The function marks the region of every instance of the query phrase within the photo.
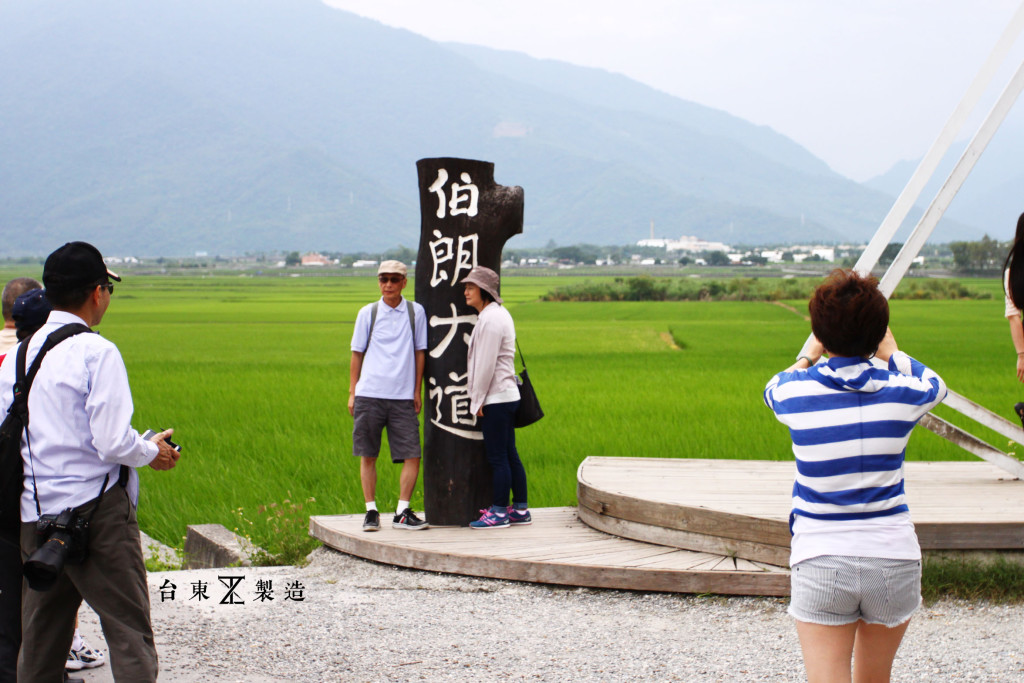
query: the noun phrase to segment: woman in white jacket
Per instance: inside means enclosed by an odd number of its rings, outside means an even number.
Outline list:
[[[499,294],[499,276],[491,269],[477,265],[464,280],[466,303],[478,312],[478,319],[468,345],[467,380],[471,413],[479,419],[484,440],[485,452],[492,469],[493,481],[492,507],[482,510],[480,519],[469,524],[473,529],[493,529],[530,524],[532,520],[528,509],[526,475],[515,445],[514,416],[520,400],[514,365],[515,339],[514,323]]]

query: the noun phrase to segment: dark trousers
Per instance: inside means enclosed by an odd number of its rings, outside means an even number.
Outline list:
[[[484,405],[480,421],[486,455],[492,470],[493,480],[493,506],[508,507],[510,488],[513,503],[527,504],[527,483],[526,474],[518,454],[515,443],[514,415],[519,401]]]
[[[19,683],[60,683],[73,638],[75,621],[83,597],[98,614],[109,651],[111,671],[115,680],[136,683],[156,681],[158,668],[156,652],[151,624],[148,586],[135,512],[123,487],[116,485],[104,494],[90,521],[89,557],[81,564],[67,564],[64,571],[50,590],[39,592],[24,586],[22,615],[23,631],[22,648],[18,671]],[[35,528],[35,523],[22,525],[21,542],[23,557],[27,558],[37,547]]]
[[[22,580],[22,562],[19,546],[12,540],[2,537],[0,541],[0,683],[15,683],[16,677],[18,653],[21,641],[21,602]]]

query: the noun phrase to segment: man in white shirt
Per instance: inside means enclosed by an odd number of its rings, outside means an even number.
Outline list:
[[[23,277],[10,280],[3,289],[2,296],[2,305],[3,327],[0,331],[0,359],[17,344],[16,325],[13,316],[13,309],[16,299],[28,291],[41,288],[41,284],[33,278]]]
[[[399,261],[386,260],[378,268],[378,279],[382,299],[362,308],[357,316],[351,344],[349,411],[354,417],[353,436],[353,454],[360,458],[360,475],[367,510],[363,526],[364,531],[377,531],[381,527],[375,500],[376,464],[380,449],[382,432],[386,427],[392,462],[402,462],[399,499],[392,527],[415,530],[426,529],[428,525],[414,514],[409,503],[418,476],[421,453],[418,416],[421,408],[421,389],[427,343],[426,316],[422,306],[404,299],[401,293],[407,284],[407,267]]]
[[[130,426],[133,407],[125,366],[115,345],[96,334],[84,332],[57,344],[46,354],[28,394],[29,421],[21,446],[25,483],[21,500],[21,547],[23,560],[29,561],[41,544],[36,529],[39,518],[72,510],[89,523],[86,558],[80,562],[68,561],[49,588],[25,590],[22,603],[22,647],[18,665],[19,681],[60,680],[71,644],[77,612],[83,597],[100,616],[115,680],[145,682],[157,680],[157,658],[150,619],[148,589],[135,512],[139,482],[134,468],[146,465],[158,470],[173,469],[180,455],[165,440],[173,430],[167,430],[146,441]],[[109,305],[117,275],[108,271],[97,248],[84,242],[71,242],[52,253],[45,262],[43,276],[47,296],[54,308],[43,327],[27,342],[26,367],[30,366],[47,336],[68,324],[99,325]],[[6,412],[12,401],[16,362],[0,365],[0,412]]]

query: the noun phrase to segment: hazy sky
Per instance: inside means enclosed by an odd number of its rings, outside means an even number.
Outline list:
[[[934,140],[1018,7],[1018,0],[670,0],[563,0],[324,0],[327,4],[441,41],[476,44],[618,72],[676,96],[726,111],[754,123],[767,125],[797,141],[842,174],[860,181],[884,172],[899,160],[920,158]],[[1024,38],[1020,40],[961,138],[970,137],[1024,56]],[[1022,103],[1011,116],[1021,118]]]

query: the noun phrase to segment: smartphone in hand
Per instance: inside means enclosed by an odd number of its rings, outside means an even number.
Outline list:
[[[160,433],[165,430],[156,431],[149,429],[144,433],[142,434],[142,438],[146,440],[150,440],[154,436]],[[179,445],[167,438],[165,442],[176,451],[180,453],[182,449]]]

